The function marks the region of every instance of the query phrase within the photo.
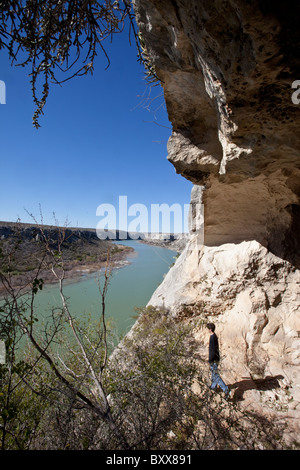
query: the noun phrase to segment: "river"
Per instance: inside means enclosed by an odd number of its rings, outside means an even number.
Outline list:
[[[136,307],[145,307],[155,290],[162,281],[175,259],[176,251],[146,244],[132,240],[117,242],[134,247],[135,253],[128,258],[129,264],[113,270],[106,299],[106,320],[112,319],[119,336],[127,333],[135,321]],[[83,275],[79,281],[67,283],[64,288],[64,293],[67,298],[70,310],[74,316],[82,318],[100,319],[101,311],[101,298],[98,287],[99,273]],[[60,298],[57,286],[49,285],[37,294],[35,301],[37,316],[43,316],[55,306],[61,306]]]

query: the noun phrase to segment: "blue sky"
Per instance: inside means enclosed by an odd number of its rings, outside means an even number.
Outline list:
[[[174,167],[167,160],[167,141],[171,133],[171,125],[168,120],[162,97],[158,97],[162,92],[159,87],[149,88],[144,80],[143,69],[137,60],[135,45],[129,46],[127,33],[115,37],[112,44],[107,45],[111,63],[109,68],[105,71],[106,59],[99,54],[93,75],[75,78],[60,86],[52,84],[44,115],[40,119],[41,128],[37,130],[32,126],[32,116],[35,111],[27,69],[11,66],[5,51],[0,52],[0,79],[6,84],[6,104],[0,104],[1,172],[0,201],[0,220],[32,222],[26,211],[34,214],[39,221],[39,205],[42,210],[44,223],[53,224],[53,211],[60,225],[67,221],[72,226],[95,228],[100,219],[96,215],[97,207],[102,204],[112,204],[118,209],[119,196],[127,196],[128,204],[144,204],[150,210],[151,204],[189,204],[192,184],[176,173]],[[150,102],[142,99],[143,95],[147,96],[156,97],[148,110]]]

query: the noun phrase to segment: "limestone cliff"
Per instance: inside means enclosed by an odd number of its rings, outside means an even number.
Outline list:
[[[264,380],[268,377],[277,377],[279,385],[265,395],[255,386],[246,388],[244,400],[276,411],[286,419],[291,440],[299,438],[300,396],[300,271],[300,139],[299,128],[300,106],[292,103],[292,82],[300,78],[299,41],[299,3],[263,0],[134,0],[134,6],[138,25],[158,76],[162,83],[168,113],[173,129],[168,145],[168,158],[178,173],[195,183],[191,198],[204,206],[203,236],[195,226],[195,220],[200,218],[199,210],[193,213],[189,244],[150,301],[151,305],[165,305],[174,316],[190,317],[190,321],[213,320],[216,324],[221,340],[226,381],[236,383],[243,378]],[[200,344],[205,344],[203,328],[195,332]]]

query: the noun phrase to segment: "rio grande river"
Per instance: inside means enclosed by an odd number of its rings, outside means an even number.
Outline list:
[[[135,254],[128,258],[129,264],[114,270],[109,285],[106,301],[106,319],[112,319],[118,334],[123,335],[129,330],[135,321],[135,307],[144,307],[148,302],[152,294],[161,282],[175,259],[176,252],[165,248],[144,244],[137,241],[127,241],[117,242],[134,247]],[[68,304],[71,312],[74,316],[83,318],[90,316],[93,320],[101,317],[101,298],[98,287],[99,275],[94,273],[82,277],[79,281],[66,284],[63,291],[68,300]],[[54,284],[45,287],[36,297],[36,311],[45,313],[53,307],[61,305],[58,289]]]

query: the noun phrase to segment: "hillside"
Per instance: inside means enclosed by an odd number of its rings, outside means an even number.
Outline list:
[[[48,226],[40,227],[36,225],[6,222],[0,222],[0,239],[1,271],[5,276],[9,274],[13,284],[18,286],[28,283],[35,274],[37,269],[41,270],[38,276],[46,282],[53,282],[54,278],[48,267],[55,261],[59,262],[63,261],[66,279],[72,279],[78,277],[83,273],[96,271],[105,265],[109,251],[112,266],[123,261],[133,249],[122,245],[114,244],[108,240],[100,240],[97,236],[96,231],[92,229],[54,227]],[[0,292],[4,292],[3,283],[0,284]]]

